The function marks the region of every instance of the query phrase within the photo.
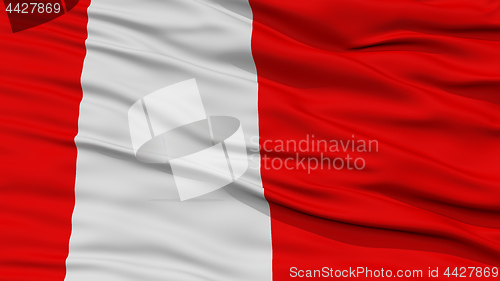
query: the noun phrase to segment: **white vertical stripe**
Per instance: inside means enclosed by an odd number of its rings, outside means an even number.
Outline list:
[[[249,152],[256,149],[250,139],[258,135],[257,88],[255,69],[251,54],[251,9],[245,0],[94,0],[89,9],[87,51],[82,78],[84,96],[81,106],[78,135],[76,139],[78,150],[76,190],[76,199],[66,281],[131,281],[164,280],[264,281],[272,279],[270,221],[260,178],[258,157],[250,155],[250,168],[236,183],[196,199],[180,202],[171,172],[166,165],[144,164],[134,157],[127,116],[130,107],[137,101],[156,90],[187,79],[196,78],[207,115],[224,115],[236,117],[241,121]]]

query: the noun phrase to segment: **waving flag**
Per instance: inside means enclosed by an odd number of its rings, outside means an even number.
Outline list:
[[[500,2],[485,0],[348,0],[163,0],[5,1],[0,16],[0,160],[0,281],[84,281],[191,280],[250,281],[345,278],[466,279],[492,280],[499,277],[500,237]]]

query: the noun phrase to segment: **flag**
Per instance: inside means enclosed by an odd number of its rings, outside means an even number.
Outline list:
[[[27,2],[4,0],[0,29],[0,160],[0,281],[159,280],[283,280],[335,278],[485,279],[497,278],[500,259],[500,155],[500,3],[484,0],[385,0],[381,1],[349,0],[278,1],[274,0],[178,0],[162,1],[100,0]]]

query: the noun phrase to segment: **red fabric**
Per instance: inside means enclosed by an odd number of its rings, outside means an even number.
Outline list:
[[[78,131],[78,118],[79,106],[82,96],[80,80],[85,54],[85,46],[87,17],[86,10],[90,1],[82,1],[70,12],[45,24],[13,34],[6,13],[0,12],[0,199],[0,281],[51,281],[64,280],[65,272],[65,263],[68,253],[68,246],[71,230],[71,218],[74,205],[74,189],[77,152],[74,139]]]
[[[379,151],[370,153],[350,153],[352,157],[363,157],[367,162],[364,170],[313,170],[309,175],[306,169],[265,169],[266,162],[276,158],[283,160],[296,152],[262,152],[262,178],[265,194],[271,207],[274,281],[291,280],[289,268],[316,269],[325,266],[340,268],[363,266],[391,269],[425,269],[429,267],[499,265],[500,255],[500,2],[485,0],[382,0],[378,1],[356,0],[250,0],[254,18],[252,43],[253,55],[257,68],[259,87],[259,120],[261,144],[279,151],[275,140],[303,140],[309,135],[326,140],[372,139],[379,141]],[[327,153],[328,158],[345,157],[347,153]],[[319,152],[308,152],[303,157],[319,157]]]

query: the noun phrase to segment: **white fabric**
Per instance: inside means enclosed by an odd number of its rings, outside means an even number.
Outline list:
[[[66,280],[71,281],[185,281],[209,280],[220,281],[264,281],[272,279],[272,257],[270,221],[260,178],[258,157],[249,154],[249,168],[241,178],[228,186],[198,198],[184,202],[180,201],[171,172],[165,165],[142,163],[135,158],[128,122],[128,112],[134,103],[155,90],[196,77],[207,116],[231,116],[240,120],[249,153],[256,150],[250,139],[258,135],[257,88],[255,69],[251,54],[251,11],[247,2],[242,0],[93,0],[89,9],[87,52],[82,77],[84,97],[81,106],[78,135],[75,141],[78,149],[76,189],[76,198]]]

